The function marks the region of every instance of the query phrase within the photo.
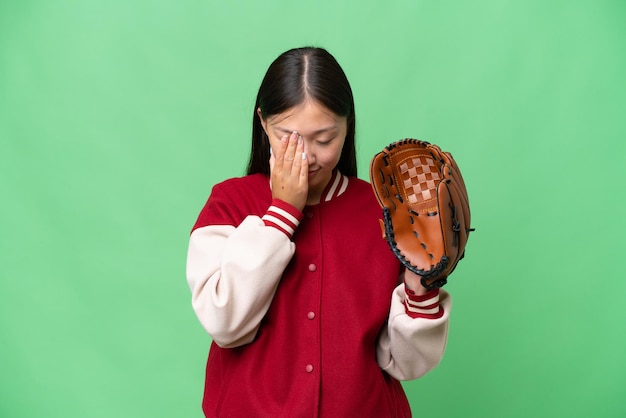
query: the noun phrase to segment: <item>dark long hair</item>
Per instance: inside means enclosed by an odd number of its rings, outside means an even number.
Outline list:
[[[353,94],[348,80],[343,70],[334,57],[326,49],[315,47],[303,47],[286,51],[273,61],[265,74],[258,92],[253,114],[251,153],[246,174],[263,173],[269,176],[269,141],[256,110],[260,109],[263,119],[281,113],[311,98],[339,116],[347,118],[347,132],[340,159],[337,165],[338,170],[343,174],[350,176],[357,176],[355,141],[355,115]]]

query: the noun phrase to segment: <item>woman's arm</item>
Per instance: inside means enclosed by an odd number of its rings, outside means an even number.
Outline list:
[[[377,360],[382,369],[398,380],[411,380],[421,377],[438,365],[443,356],[447,342],[449,317],[451,306],[451,297],[446,291],[439,289],[428,291],[422,287],[416,277],[412,277],[412,273],[406,272],[404,277],[405,283],[398,286],[393,292],[389,318],[387,326],[382,330],[377,347]]]
[[[248,216],[239,226],[225,225],[210,225],[196,228],[191,234],[189,244],[187,260],[187,278],[192,294],[192,305],[197,316],[208,333],[217,344],[223,347],[235,347],[249,343],[254,339],[261,320],[267,312],[283,272],[295,252],[295,245],[290,238],[299,222],[297,211],[280,201],[273,201],[264,217]]]

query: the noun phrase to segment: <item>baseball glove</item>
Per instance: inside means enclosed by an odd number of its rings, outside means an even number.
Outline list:
[[[460,171],[451,154],[443,151],[437,146],[424,141],[409,138],[398,141],[389,145],[373,157],[370,167],[370,179],[375,194],[383,210],[383,217],[381,224],[383,235],[395,255],[405,267],[420,276],[422,285],[428,289],[438,288],[446,284],[448,277],[464,254],[466,244],[470,231],[470,211],[467,191]]]

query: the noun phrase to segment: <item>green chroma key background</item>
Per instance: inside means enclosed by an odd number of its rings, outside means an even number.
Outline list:
[[[476,231],[470,238],[465,256],[447,286],[455,301],[446,355],[439,367],[420,380],[404,383],[416,416],[459,417],[626,417],[626,335],[624,251],[626,68],[626,4],[622,1],[408,1],[374,2],[327,0],[312,2],[232,1],[4,0],[0,10],[0,417],[199,417],[205,360],[210,340],[194,316],[184,272],[188,234],[214,183],[245,172],[254,99],[265,69],[278,54],[292,47],[311,44],[328,48],[343,66],[354,88],[357,111],[359,177],[367,178],[370,158],[389,143],[408,136],[430,141],[453,153],[467,182]]]

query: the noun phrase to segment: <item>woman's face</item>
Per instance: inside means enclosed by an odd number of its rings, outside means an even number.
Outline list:
[[[269,139],[270,145],[273,149],[277,148],[281,138],[295,131],[304,139],[304,149],[309,166],[309,173],[308,177],[309,183],[309,203],[317,203],[330,179],[333,171],[339,161],[347,133],[347,118],[338,116],[317,102],[307,99],[302,103],[293,107],[282,113],[270,116],[266,119],[261,118],[262,125]]]

